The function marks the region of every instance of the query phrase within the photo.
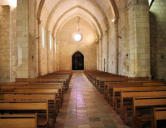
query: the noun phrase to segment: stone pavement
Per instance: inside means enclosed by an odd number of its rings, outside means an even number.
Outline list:
[[[72,79],[71,78],[70,88],[64,97],[64,101],[63,106],[58,115],[56,125],[55,123],[55,128],[128,128],[128,126],[124,125],[124,124],[120,118],[108,104],[104,99],[102,95],[96,90],[83,73],[74,73]]]

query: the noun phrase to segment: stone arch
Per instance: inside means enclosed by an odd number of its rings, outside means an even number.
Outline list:
[[[103,34],[103,31],[100,24],[97,19],[93,16],[94,15],[89,12],[89,11],[85,9],[80,6],[75,6],[77,7],[74,7],[67,11],[58,19],[53,28],[53,34],[55,38],[56,32],[60,29],[61,29],[62,26],[66,23],[73,18],[78,16],[85,20],[86,21],[90,24],[96,29],[96,33],[99,39]],[[76,9],[80,9],[86,13],[92,18],[87,20],[84,16],[83,16],[79,14],[75,14],[71,16],[69,16],[65,18],[64,19],[65,15],[69,14],[72,10],[73,10]],[[95,21],[90,20],[92,19]]]
[[[110,10],[112,13],[114,18],[118,19],[119,18],[119,14],[117,6],[115,0],[107,0],[107,1],[110,6]],[[44,3],[45,5],[45,0],[40,0],[39,7],[37,11],[38,18],[40,18],[41,14],[40,16]],[[56,7],[58,7],[61,3],[65,1],[66,0],[61,0],[57,2],[54,3],[56,3],[52,10],[51,11],[48,17],[49,20],[49,16],[52,16],[50,14],[55,11]],[[103,10],[103,8],[99,6],[100,5],[96,2],[91,0],[88,0],[89,2],[95,4],[95,6],[101,10],[104,15],[105,12]]]
[[[40,22],[40,18],[43,6],[44,6],[45,0],[41,0],[39,4],[39,6],[37,12],[37,18]]]

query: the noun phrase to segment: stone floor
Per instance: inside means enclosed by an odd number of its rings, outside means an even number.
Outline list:
[[[72,79],[71,78],[70,88],[67,93],[68,94],[65,94],[63,106],[57,118],[57,122],[56,123],[55,128],[129,128],[125,125],[124,125],[119,116],[112,109],[107,103],[104,99],[102,95],[97,91],[85,76],[83,73],[74,73]]]

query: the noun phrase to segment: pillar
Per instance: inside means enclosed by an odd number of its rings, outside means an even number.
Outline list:
[[[128,6],[129,20],[129,77],[150,77],[150,39],[149,20],[149,9],[148,0],[129,0]]]

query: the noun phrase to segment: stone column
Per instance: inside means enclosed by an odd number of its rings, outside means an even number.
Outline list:
[[[10,81],[10,63],[11,55],[10,57],[11,48],[9,39],[10,31],[10,7],[7,5],[3,6],[0,6],[0,82],[6,82]]]
[[[59,60],[60,62],[59,58],[60,52],[60,42],[61,44],[60,40],[57,40],[56,44],[57,42],[56,47],[56,70],[59,71],[60,69],[59,62],[60,64]],[[72,68],[71,69],[72,71]]]
[[[29,71],[28,66],[29,60],[28,62],[29,58],[29,20],[28,22],[29,14],[29,0],[19,0],[17,3],[17,21],[16,26],[17,24],[17,32],[16,36],[18,47],[18,57],[17,72],[17,76],[15,77],[20,78],[28,78],[29,76]]]
[[[106,30],[102,37],[102,46],[101,44],[102,50],[101,54],[102,56],[102,71],[108,72],[107,71],[107,32]]]
[[[97,61],[97,70],[99,70],[99,44],[98,42],[96,50],[97,58],[96,57]]]
[[[99,70],[102,71],[102,42],[100,38],[99,40],[99,45],[98,43],[99,47],[98,45],[99,49]]]
[[[53,72],[56,72],[56,51],[55,47],[56,43],[55,45],[56,41],[54,37],[53,38]]]
[[[150,39],[149,20],[149,9],[148,0],[129,0],[128,6],[129,20],[129,77],[150,77]]]
[[[53,51],[54,50],[53,45],[54,41],[53,43],[52,32],[51,31],[47,31],[47,67],[48,73],[53,73],[54,71],[54,64]],[[51,41],[51,45],[50,43]]]
[[[15,81],[16,75],[17,58],[17,50],[16,35],[16,30],[15,32],[16,28],[16,8],[14,7],[10,7],[10,27],[9,25],[10,31],[9,39],[10,43],[10,82],[11,82]]]
[[[29,67],[28,65],[29,71],[29,76],[30,78],[34,78],[38,76],[38,40],[39,38],[37,34],[39,33],[37,33],[38,29],[37,31],[38,28],[37,23],[38,25],[36,11],[35,11],[36,9],[36,0],[30,0],[29,3],[29,11],[28,9],[29,14],[28,14],[29,16],[28,17],[29,27],[28,25],[29,29]]]

